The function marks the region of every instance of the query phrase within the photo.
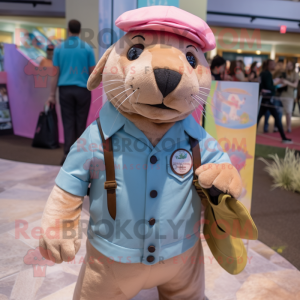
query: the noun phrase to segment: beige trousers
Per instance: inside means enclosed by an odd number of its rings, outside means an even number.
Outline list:
[[[87,253],[85,258],[85,262],[82,266],[74,293],[73,300],[128,300],[134,297],[143,289],[149,289],[157,286],[160,300],[204,300],[204,270],[203,251],[201,241],[198,241],[193,248],[178,256],[164,261],[151,266],[138,263],[125,264],[113,261],[99,253],[87,240]]]

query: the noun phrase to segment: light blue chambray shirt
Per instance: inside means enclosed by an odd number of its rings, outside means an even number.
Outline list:
[[[93,49],[90,45],[83,41],[77,36],[71,36],[54,49],[53,61],[53,65],[59,68],[60,74],[59,72],[58,86],[73,86],[73,85],[85,88],[87,87],[87,82],[90,74],[88,69],[96,65],[94,53]]]
[[[82,196],[86,195],[89,183],[91,183],[90,198],[90,218],[88,232],[88,239],[94,247],[105,256],[122,263],[137,263],[142,262],[148,266],[181,254],[194,246],[199,236],[201,201],[192,183],[193,179],[193,168],[184,176],[174,174],[170,165],[170,159],[173,152],[178,149],[185,149],[192,154],[189,139],[189,135],[200,142],[202,164],[213,163],[231,163],[228,155],[223,152],[218,144],[194,119],[191,115],[182,121],[177,122],[154,148],[144,134],[130,121],[120,114],[112,104],[107,101],[100,113],[100,120],[105,139],[112,137],[114,153],[115,173],[117,184],[116,196],[117,206],[116,220],[112,219],[108,211],[107,202],[107,192],[104,188],[106,177],[101,138],[96,121],[89,126],[78,141],[73,145],[67,158],[56,179],[56,184],[65,191],[75,195]],[[153,155],[157,158],[157,162],[153,165],[150,160]],[[149,253],[149,246],[155,246],[155,253]],[[150,191],[156,191],[157,195],[154,199],[150,195]],[[150,255],[154,257],[154,261],[150,263],[147,259]],[[151,226],[148,221],[155,218],[155,224]]]

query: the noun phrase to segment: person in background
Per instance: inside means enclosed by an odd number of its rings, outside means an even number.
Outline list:
[[[281,101],[280,98],[281,92],[287,89],[287,88],[283,86],[283,84],[279,85],[279,81],[278,78],[286,78],[286,75],[284,65],[284,61],[281,59],[279,59],[276,64],[276,66],[275,70],[273,74],[273,78],[276,85],[276,97],[274,97],[273,102],[273,103],[276,108],[277,109],[280,120],[282,120],[283,110],[283,106]],[[270,112],[268,110],[265,115],[264,128],[264,133],[268,133],[269,123]],[[274,125],[274,132],[278,132],[278,128]]]
[[[227,80],[231,80],[231,79],[226,73],[226,60],[222,57],[218,55],[216,55],[212,60],[210,68],[211,68],[212,80],[218,80],[216,81]]]
[[[244,61],[240,59],[240,60],[237,61],[239,64],[243,73],[246,78],[248,77],[248,75],[246,71],[246,67]]]
[[[285,72],[284,64],[284,60],[282,59],[278,59],[277,64],[276,62],[276,67],[275,71],[273,75],[273,78],[281,78],[281,77],[286,75]]]
[[[258,65],[257,61],[256,61],[252,63],[250,67],[248,78],[249,82],[258,82],[260,81],[260,77],[258,75],[258,70],[257,63]]]
[[[0,88],[0,102],[6,102],[7,104],[8,100],[7,92],[6,88],[2,87],[4,88]]]
[[[218,55],[216,55],[212,60],[210,66],[212,78],[212,80],[221,81],[227,80],[231,80],[226,73],[226,60],[222,57]],[[204,128],[205,124],[205,116],[203,113],[202,118],[202,125]],[[204,104],[204,108],[205,110],[205,106]]]
[[[43,58],[41,61],[39,66],[42,67],[53,67],[53,58],[54,46],[52,45],[48,45],[47,47],[46,54],[46,58]]]
[[[267,62],[269,61],[266,60],[262,62],[261,68],[261,72],[260,73],[266,70],[267,68]]]
[[[85,130],[91,102],[91,93],[87,88],[87,81],[95,66],[95,61],[94,52],[91,46],[79,38],[81,27],[80,21],[75,20],[70,20],[68,26],[68,38],[59,46],[54,49],[53,64],[57,69],[57,75],[52,78],[51,94],[46,104],[56,103],[56,93],[57,85],[59,88],[59,97],[65,138],[63,163],[72,146]]]
[[[299,74],[295,72],[295,68],[296,66],[294,62],[290,61],[288,63],[287,61],[286,72],[286,79],[282,78],[280,79],[279,83],[286,87],[286,90],[282,91],[281,95],[280,96],[286,116],[287,127],[287,131],[290,132],[292,131],[291,126],[291,120],[293,109],[295,91],[298,87],[299,79]]]
[[[244,69],[243,71],[243,66],[240,61],[232,61],[230,65],[229,72],[229,76],[231,76],[232,80],[232,81],[236,81],[247,82],[248,80],[245,76]]]
[[[275,94],[275,88],[273,80],[272,73],[275,69],[275,63],[273,60],[269,59],[268,60],[266,64],[266,69],[260,74],[261,80],[260,89],[262,96],[262,101],[258,116],[257,125],[259,125],[259,122],[262,116],[268,111],[270,111],[271,115],[273,116],[275,120],[275,124],[277,127],[280,133],[282,140],[282,142],[287,144],[292,143],[292,140],[287,138],[285,135],[282,124],[281,120],[278,115],[277,109],[275,107],[273,103],[273,98]]]
[[[298,87],[295,93],[295,100],[293,108],[293,113],[295,113],[296,104],[298,103],[298,109],[300,114],[300,81],[299,79]]]

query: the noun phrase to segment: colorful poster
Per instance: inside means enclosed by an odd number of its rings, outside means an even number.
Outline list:
[[[8,97],[6,84],[0,84],[0,135],[7,134],[11,134],[13,133],[12,126],[12,122],[9,105],[9,101]]]
[[[247,208],[250,212],[251,206],[254,169],[255,146],[256,140],[256,127],[258,104],[259,87],[258,83],[230,82],[213,81],[210,94],[207,100],[205,118],[205,128],[208,133],[217,140],[223,149],[229,156],[232,163],[240,173],[243,181],[243,192],[239,199]]]
[[[158,5],[172,6],[179,7],[179,0],[138,0],[138,8],[143,7]]]

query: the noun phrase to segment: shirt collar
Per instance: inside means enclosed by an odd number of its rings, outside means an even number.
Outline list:
[[[105,140],[111,137],[118,131],[123,127],[126,132],[142,140],[147,140],[146,136],[130,121],[120,113],[117,110],[108,100],[104,105],[100,111],[100,121],[104,136]],[[187,118],[179,122],[186,133],[193,138],[199,141],[203,140],[203,131],[201,126],[197,123],[192,115],[189,115]],[[175,129],[178,130],[178,128]]]
[[[192,115],[189,115],[187,118],[181,121],[184,131],[191,137],[199,141],[203,140],[204,139],[203,132],[204,134],[203,129],[196,121]]]
[[[149,147],[150,149],[154,149],[152,145],[143,132],[139,129],[130,121],[120,113],[117,110],[108,100],[104,105],[100,112],[100,121],[105,140],[111,137],[118,131],[123,128],[125,132],[139,140]]]
[[[104,104],[104,105],[100,111],[100,121],[105,140],[106,140],[111,137],[119,130],[124,126],[127,119],[120,113],[119,113],[113,105],[108,101]]]

